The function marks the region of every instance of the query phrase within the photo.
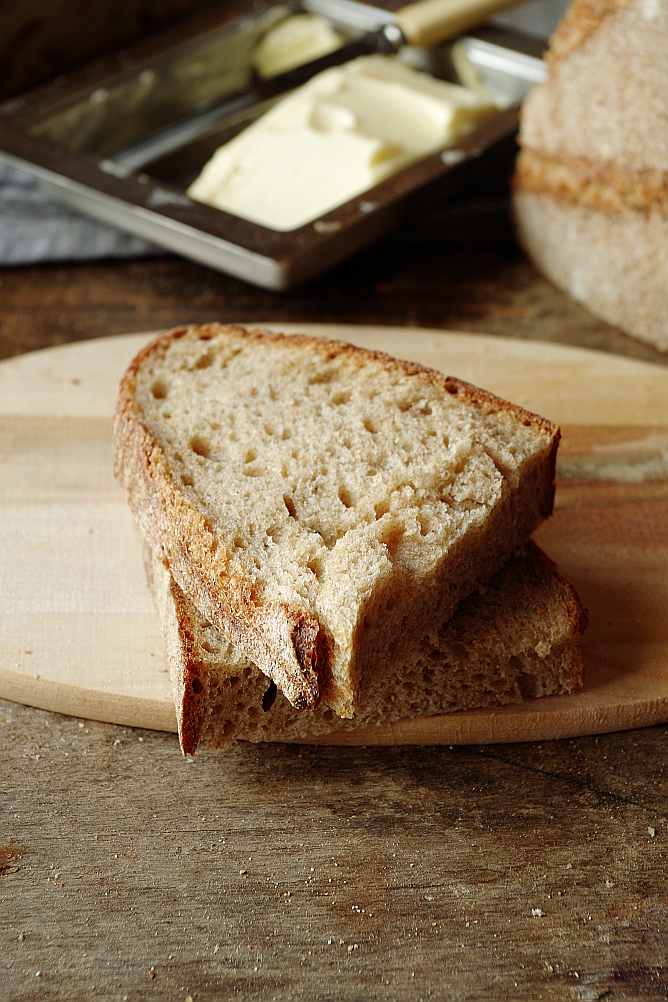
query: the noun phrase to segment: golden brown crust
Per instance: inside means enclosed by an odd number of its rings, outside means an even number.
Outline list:
[[[121,384],[114,423],[114,472],[122,487],[132,511],[152,546],[164,553],[174,576],[213,623],[239,645],[248,649],[297,708],[316,705],[319,697],[318,667],[313,644],[301,643],[301,637],[318,632],[318,622],[312,617],[307,629],[308,615],[303,610],[274,605],[258,608],[251,586],[245,579],[229,571],[226,554],[218,550],[206,519],[190,505],[175,485],[161,449],[144,427],[135,396],[138,370],[154,353],[165,352],[172,341],[187,336],[205,339],[222,330],[241,330],[211,325],[203,328],[179,328],[161,335],[139,352],[128,368]],[[264,640],[266,634],[276,635],[277,631],[287,638],[299,638],[299,656],[294,650],[283,657]],[[225,577],[225,589],[213,589],[210,582]]]
[[[588,614],[571,582],[560,570],[554,561],[547,556],[534,541],[530,540],[527,547],[533,553],[539,564],[549,570],[558,581],[562,597],[567,607],[568,622],[570,631],[566,643],[575,643],[582,637],[587,628],[588,622]]]
[[[175,609],[182,652],[183,680],[183,693],[180,706],[181,714],[180,740],[184,754],[194,754],[201,738],[204,716],[204,709],[202,703],[203,686],[200,676],[200,666],[195,656],[196,649],[189,626],[190,621],[186,599],[181,590],[170,575],[170,592]]]
[[[248,580],[231,570],[224,546],[219,546],[205,517],[191,505],[175,483],[162,450],[144,426],[136,398],[137,377],[141,367],[154,356],[166,353],[173,341],[183,338],[206,340],[220,333],[230,333],[248,340],[304,346],[328,359],[345,354],[423,379],[474,404],[484,414],[505,413],[523,425],[548,436],[548,465],[552,478],[551,491],[544,488],[540,511],[544,518],[551,513],[554,495],[554,471],[560,431],[551,422],[457,379],[410,362],[397,360],[383,353],[367,351],[348,344],[300,335],[292,336],[213,323],[178,328],[162,334],[140,351],[128,368],[121,383],[113,430],[114,470],[133,513],[150,545],[164,555],[177,582],[205,616],[270,676],[296,708],[317,706],[327,647],[319,639],[320,626],[316,618],[303,608],[261,603]],[[224,587],[215,587],[216,581],[224,581]]]
[[[626,207],[644,212],[657,211],[668,217],[668,171],[653,170],[633,171],[621,169],[613,162],[594,161],[562,155],[557,158],[525,148],[519,152],[513,184],[514,190],[538,194],[548,194],[561,204],[571,204],[606,212],[619,213]]]
[[[574,51],[584,45],[587,40],[599,27],[607,17],[618,10],[625,9],[630,5],[631,0],[573,0],[550,40],[545,59],[550,65],[567,57]]]

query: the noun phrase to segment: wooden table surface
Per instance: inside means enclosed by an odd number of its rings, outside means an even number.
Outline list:
[[[74,719],[3,702],[0,711],[0,999],[219,999],[232,997],[330,999],[662,999],[668,996],[667,784],[668,730],[665,726],[605,736],[518,746],[369,750],[247,745],[182,760],[175,736]],[[267,293],[176,258],[0,271],[0,357],[83,338],[170,326],[189,320],[287,320],[409,324],[538,338],[594,347],[667,363],[668,359],[604,324],[549,286],[505,238],[467,246],[390,240],[287,296]]]

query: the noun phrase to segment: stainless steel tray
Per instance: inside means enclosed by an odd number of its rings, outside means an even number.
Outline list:
[[[426,208],[456,194],[502,162],[510,163],[518,119],[517,105],[489,118],[455,145],[419,160],[370,190],[308,224],[290,232],[276,232],[192,200],[185,189],[217,147],[259,115],[270,102],[246,108],[203,127],[174,150],[130,172],[123,154],[182,118],[211,108],[250,87],[252,49],[266,30],[286,13],[286,5],[272,5],[256,13],[196,29],[186,39],[169,33],[117,56],[100,60],[78,72],[0,106],[0,160],[29,171],[51,195],[90,216],[149,239],[163,247],[265,288],[284,291],[325,270]],[[469,38],[464,45],[469,62],[483,75],[492,74],[518,101],[543,71],[537,55],[541,44],[501,29],[489,29]],[[363,28],[381,28],[392,17],[384,10],[337,0],[332,20],[353,40]],[[416,59],[440,75],[452,74],[448,48],[414,53]],[[330,0],[314,0],[321,12]],[[361,25],[359,7],[368,19]],[[356,16],[345,18],[347,8]]]

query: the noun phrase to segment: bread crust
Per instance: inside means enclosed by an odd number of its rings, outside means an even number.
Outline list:
[[[590,36],[594,34],[606,18],[618,11],[628,7],[633,0],[573,0],[550,40],[545,59],[548,64],[553,64],[566,58],[584,45]]]
[[[279,603],[261,604],[245,576],[235,573],[218,547],[206,518],[192,506],[174,481],[162,449],[146,429],[136,397],[138,372],[155,356],[168,351],[171,344],[182,338],[205,340],[226,332],[246,340],[304,347],[328,360],[343,354],[364,362],[371,360],[410,376],[417,376],[475,405],[484,414],[503,413],[548,438],[546,476],[540,486],[539,508],[542,519],[551,513],[554,499],[556,454],[560,433],[553,423],[462,381],[427,368],[344,343],[299,335],[287,335],[213,323],[205,325],[183,326],[160,335],[141,350],[129,366],[121,382],[113,429],[114,471],[132,511],[150,545],[166,560],[175,579],[204,615],[272,679],[296,708],[315,707],[319,700],[327,653],[317,618],[306,609]]]
[[[627,209],[619,213],[605,213],[574,204],[558,201],[548,194],[520,190],[515,193],[513,205],[515,228],[520,242],[539,270],[552,282],[608,322],[649,343],[661,351],[668,351],[668,217],[655,213],[646,214]]]
[[[668,49],[668,3],[664,0],[573,0],[550,42],[548,79],[534,87],[523,103],[519,141],[521,148],[513,181],[514,216],[519,242],[546,277],[603,319],[665,351],[668,347],[668,147],[667,135],[668,81],[665,66]]]
[[[520,150],[512,183],[514,192],[528,192],[536,194],[548,194],[557,202],[585,207],[608,213],[619,213],[627,208],[646,213],[654,211],[668,217],[668,172],[651,169],[640,171],[623,170],[615,162],[603,162],[562,154],[557,157],[525,148]]]

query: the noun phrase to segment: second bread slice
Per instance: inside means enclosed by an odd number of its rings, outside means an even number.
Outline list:
[[[114,428],[114,470],[148,543],[165,558],[178,585],[205,617],[279,686],[294,707],[312,707],[322,699],[341,716],[352,717],[364,679],[373,667],[414,648],[438,624],[446,622],[462,599],[494,574],[552,510],[558,429],[546,420],[451,377],[350,345],[306,337],[291,337],[212,324],[178,329],[158,338],[136,357],[122,381]]]
[[[264,741],[316,741],[341,740],[343,735],[382,723],[465,710],[518,703],[526,698],[571,693],[583,683],[583,661],[577,642],[586,628],[587,616],[572,585],[532,542],[512,556],[481,592],[470,595],[444,625],[387,671],[379,664],[367,679],[354,720],[339,719],[324,704],[314,711],[296,711],[259,670],[205,620],[184,595],[156,554],[144,543],[144,560],[149,584],[160,616],[176,711],[180,743],[184,754],[194,754],[199,743],[208,741],[215,747],[237,740]]]

